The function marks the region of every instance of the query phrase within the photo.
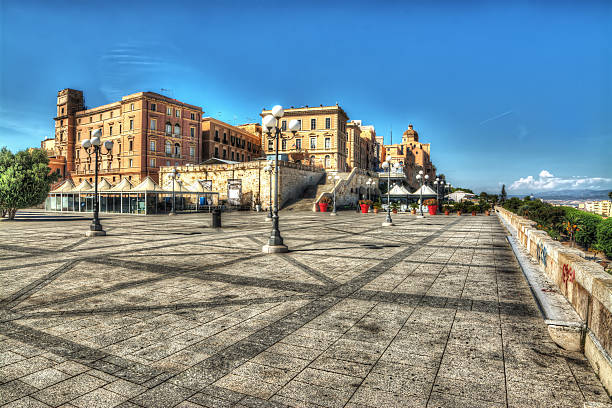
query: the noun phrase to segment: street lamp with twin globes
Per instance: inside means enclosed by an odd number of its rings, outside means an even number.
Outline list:
[[[86,139],[81,142],[82,147],[84,148],[90,158],[93,152],[95,159],[94,193],[93,218],[92,223],[90,226],[90,230],[86,232],[86,236],[104,236],[106,234],[99,220],[99,209],[98,186],[98,170],[99,156],[103,145],[106,150],[106,153],[110,155],[110,160],[112,160],[112,154],[113,142],[109,140],[102,143],[100,139],[102,135],[101,129],[96,129],[93,133],[91,139]]]
[[[419,218],[423,218],[424,217],[423,212],[423,203],[422,199],[423,193],[423,186],[425,182],[429,179],[429,175],[423,174],[423,170],[420,170],[416,177],[417,180],[420,181],[421,186],[420,189],[420,198],[419,202],[420,212]]]

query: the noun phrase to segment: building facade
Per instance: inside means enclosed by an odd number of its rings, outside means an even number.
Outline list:
[[[210,117],[202,118],[201,126],[202,144],[202,160],[214,158],[239,162],[251,161],[256,158],[261,157],[262,153],[261,148],[261,136],[257,134],[256,125],[251,129],[246,125],[236,127],[216,119]]]
[[[431,160],[430,151],[430,144],[420,143],[418,132],[413,129],[413,125],[411,123],[403,134],[402,142],[398,144],[384,145],[380,160],[385,160],[387,156],[391,156],[391,163],[400,162],[403,166],[406,177],[411,187],[416,188],[420,185],[416,178],[416,174],[421,170],[428,176],[430,182],[434,180],[436,175],[436,169]]]
[[[289,161],[317,167],[330,171],[344,172],[348,170],[347,159],[347,128],[348,116],[340,106],[328,106],[293,108],[285,109],[285,113],[279,124],[284,135],[291,138],[279,141],[279,153],[285,155]],[[264,133],[262,137],[262,149],[267,156],[275,153],[274,139]],[[300,129],[294,138],[288,128],[288,123],[295,118],[300,124]],[[272,112],[264,109],[261,114],[262,118]]]
[[[82,141],[91,137],[94,131],[98,129],[102,130],[102,141],[112,140],[114,144],[112,152],[108,153],[103,148],[99,166],[99,175],[112,184],[117,183],[124,177],[136,184],[148,176],[157,182],[160,166],[179,166],[200,161],[201,148],[200,143],[202,107],[191,105],[152,92],[142,92],[124,96],[120,101],[90,109],[85,108],[82,90],[65,89],[58,92],[54,142],[46,140],[41,143],[41,148],[46,149],[52,159],[65,163],[65,177],[73,179],[76,184],[84,180],[93,181],[94,173],[94,157],[89,155],[81,146]]]
[[[602,200],[600,201],[586,201],[584,204],[584,208],[586,211],[601,215],[605,217],[609,217],[612,216],[612,200]]]
[[[373,126],[363,126],[361,120],[352,120],[347,123],[347,164],[348,170],[354,168],[358,168],[366,170],[376,170],[378,163],[378,158],[376,152],[376,134]]]

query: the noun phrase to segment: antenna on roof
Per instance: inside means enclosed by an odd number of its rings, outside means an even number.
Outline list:
[[[170,98],[173,99],[174,99],[173,92],[171,89],[161,88],[160,89],[161,92],[166,92],[171,94]]]

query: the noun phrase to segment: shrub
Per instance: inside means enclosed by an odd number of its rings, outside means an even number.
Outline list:
[[[596,249],[597,249],[605,253],[607,256],[612,258],[612,217],[607,219],[603,220],[598,224],[596,234],[596,241],[597,239]]]
[[[577,225],[578,229],[575,235],[575,241],[580,245],[587,249],[593,247],[597,241],[597,227],[602,221],[602,217],[598,215],[585,212],[569,207],[564,207],[565,217],[572,224]]]
[[[437,205],[437,200],[432,198],[433,199],[430,199],[424,200],[423,204],[427,206]]]

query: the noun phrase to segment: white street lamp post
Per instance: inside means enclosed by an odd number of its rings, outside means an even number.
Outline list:
[[[169,175],[172,180],[172,208],[170,212],[169,213],[170,217],[176,215],[176,206],[175,185],[175,181],[179,176],[179,174],[176,168],[173,168]]]
[[[300,128],[300,123],[294,119],[289,122],[289,128],[293,136],[289,137],[285,137],[282,133],[282,131],[278,125],[280,120],[284,115],[284,109],[279,105],[272,107],[272,114],[268,115],[263,118],[263,127],[268,138],[275,138],[275,166],[274,171],[276,175],[275,179],[274,204],[274,209],[272,217],[273,227],[267,244],[263,246],[262,251],[265,253],[275,253],[288,252],[288,247],[283,242],[279,228],[279,217],[278,217],[279,203],[279,139],[288,139],[295,137],[296,133]]]
[[[99,206],[98,189],[98,173],[99,153],[101,152],[102,144],[100,139],[102,135],[101,129],[98,129],[93,132],[92,138],[83,140],[81,144],[90,158],[93,151],[95,158],[95,164],[94,195],[94,207],[92,224],[90,226],[90,230],[86,232],[86,236],[102,236],[107,234],[103,229],[99,220],[99,211],[98,204]],[[113,141],[108,140],[103,143],[103,145],[112,160],[112,155]]]
[[[337,174],[333,176],[329,174],[328,179],[330,180],[334,179],[333,199],[333,209],[331,213],[330,214],[331,216],[335,216],[337,215],[336,206],[336,191],[338,182],[340,179],[340,175],[339,177]]]
[[[391,156],[388,156],[386,160],[382,164],[382,168],[387,171],[388,175],[387,194],[387,213],[386,220],[382,224],[382,226],[392,226],[394,225],[392,221],[391,215],[390,202],[390,191],[391,187],[390,182],[391,163]]]
[[[423,203],[422,199],[423,193],[423,186],[425,181],[429,179],[429,175],[423,175],[423,170],[420,170],[416,177],[420,182],[421,185],[420,190],[420,198],[419,202],[420,210],[420,218],[424,217],[423,210]]]
[[[373,186],[373,182],[371,178],[366,182],[367,187],[368,197],[368,201],[370,201],[370,188],[372,184]]]

